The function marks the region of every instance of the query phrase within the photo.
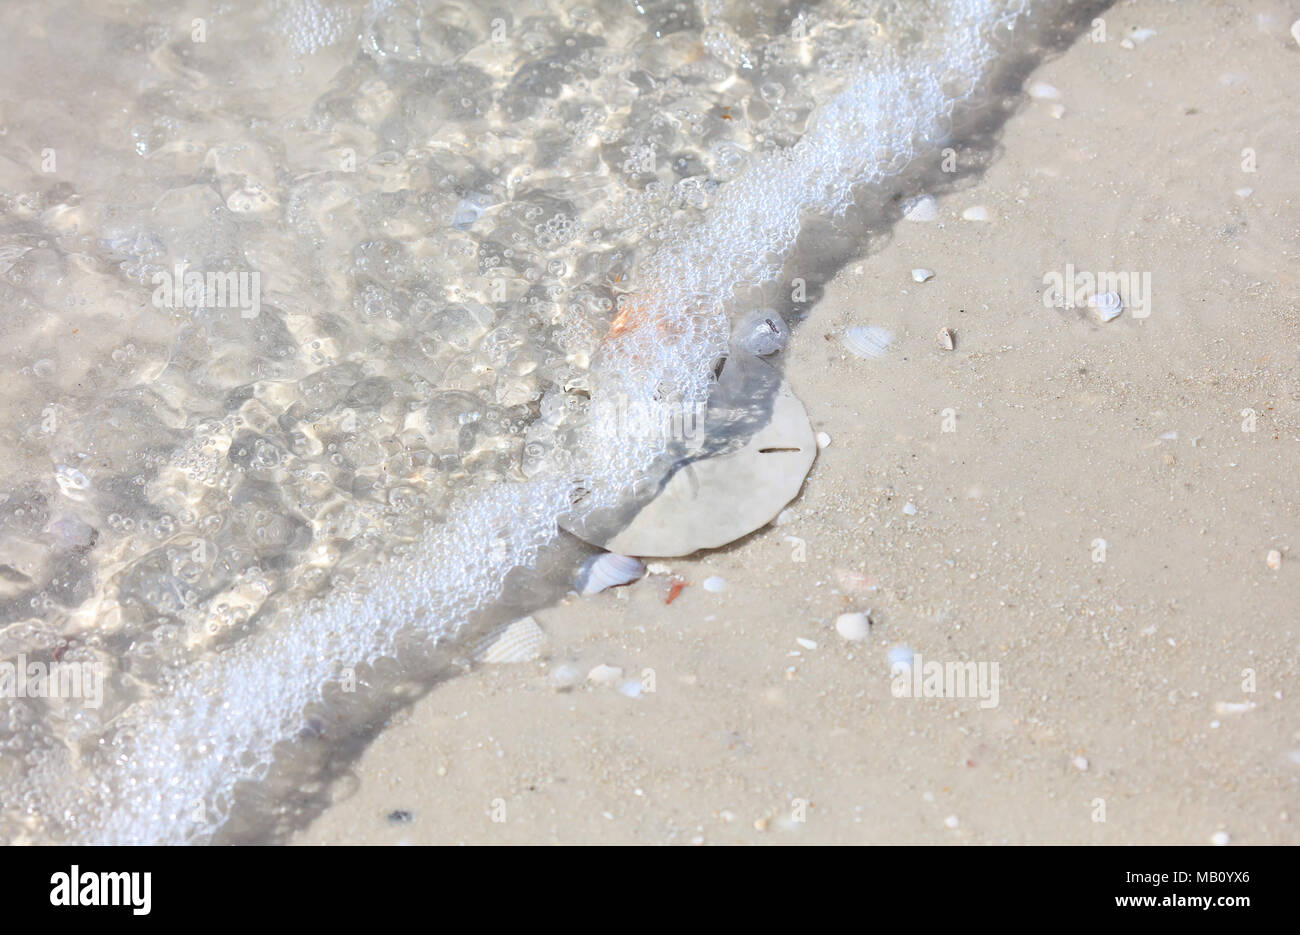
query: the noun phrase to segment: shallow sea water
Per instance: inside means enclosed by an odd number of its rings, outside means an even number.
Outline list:
[[[984,106],[981,77],[1009,48],[1030,55],[1032,42],[1009,31],[1021,3],[779,2],[227,3],[20,0],[0,6],[0,481],[0,659],[83,670],[101,697],[0,696],[0,841],[271,841],[322,806],[330,770],[393,711],[454,668],[467,626],[545,598],[572,571],[556,515],[613,506],[667,457],[655,439],[610,439],[593,411],[638,401],[695,409],[706,396],[732,320],[770,302],[798,321],[786,265],[805,218],[841,214],[859,185],[888,186]]]

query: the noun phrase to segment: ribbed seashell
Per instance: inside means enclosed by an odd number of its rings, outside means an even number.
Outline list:
[[[548,641],[547,636],[532,616],[528,616],[497,628],[479,643],[474,654],[474,659],[479,662],[491,664],[519,663],[533,661],[541,656]]]
[[[645,565],[639,559],[614,553],[602,553],[587,560],[582,566],[574,584],[578,591],[585,596],[595,594],[606,589],[630,583],[642,577],[645,573]]]
[[[865,359],[878,358],[884,355],[893,341],[893,335],[885,329],[872,326],[859,326],[847,329],[843,340],[846,347],[855,355]]]
[[[1120,296],[1114,292],[1106,292],[1093,295],[1088,301],[1089,305],[1103,322],[1108,322],[1118,317],[1122,313],[1123,304]]]

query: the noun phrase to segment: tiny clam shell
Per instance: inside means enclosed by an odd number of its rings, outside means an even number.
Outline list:
[[[575,582],[576,589],[584,596],[592,595],[609,588],[627,584],[639,579],[646,573],[645,565],[639,559],[614,553],[602,553],[588,559],[582,566]]]
[[[1112,292],[1106,292],[1093,295],[1088,301],[1089,305],[1103,322],[1108,322],[1118,317],[1122,313],[1123,304],[1119,294]]]
[[[865,640],[869,636],[870,620],[868,613],[855,612],[842,614],[836,619],[835,628],[838,634],[846,640],[857,642]]]
[[[779,313],[771,308],[753,310],[742,317],[733,330],[733,343],[743,350],[756,356],[768,356],[781,350],[789,339],[789,328]]]
[[[885,329],[872,326],[859,326],[847,329],[843,340],[846,347],[855,355],[863,359],[878,358],[884,355],[893,341],[893,335]]]
[[[540,658],[547,643],[547,636],[532,616],[527,616],[493,630],[477,647],[474,656],[476,661],[491,664],[506,664],[528,662]]]
[[[937,334],[937,342],[941,348],[950,351],[955,349],[955,334],[953,329],[944,327]]]

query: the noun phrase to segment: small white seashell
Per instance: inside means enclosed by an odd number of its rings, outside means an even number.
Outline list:
[[[62,493],[71,499],[81,500],[85,498],[83,492],[89,488],[90,482],[82,472],[70,466],[61,464],[56,467],[56,481]]]
[[[884,355],[893,341],[893,335],[885,329],[872,326],[859,326],[847,329],[844,338],[844,344],[852,353],[863,359],[878,358]]]
[[[1253,193],[1253,188],[1249,187],[1244,187],[1236,190],[1235,193],[1239,198],[1249,198]]]
[[[1291,25],[1290,30],[1291,34],[1297,43],[1300,44],[1300,20],[1297,20]]]
[[[842,638],[851,641],[862,641],[868,638],[870,625],[870,616],[866,613],[856,612],[842,614],[837,617],[835,625],[836,630]]]
[[[1056,99],[1060,97],[1060,93],[1057,88],[1045,82],[1036,82],[1029,87],[1028,91],[1031,97],[1038,99]]]
[[[1119,294],[1112,292],[1106,292],[1093,295],[1088,301],[1089,306],[1093,309],[1098,318],[1104,322],[1109,322],[1120,316],[1124,307]]]
[[[1072,764],[1081,771],[1086,771],[1088,768],[1088,760],[1082,756],[1077,756],[1072,759]]]
[[[532,661],[540,657],[547,643],[547,636],[531,615],[498,628],[480,643],[474,656],[477,661],[490,664],[508,664]]]
[[[465,230],[472,226],[482,215],[490,204],[491,200],[489,195],[477,192],[470,192],[459,202],[452,216],[451,221],[452,226],[459,230]]]
[[[558,689],[570,688],[581,680],[582,676],[577,668],[568,664],[562,664],[555,667],[550,673],[548,677],[551,683]]]
[[[623,675],[623,668],[601,664],[592,668],[587,675],[588,680],[597,684],[609,685],[620,680]]]
[[[1224,846],[1228,845],[1230,838],[1229,834],[1224,831],[1217,831],[1211,835],[1211,843],[1215,846]]]
[[[637,558],[607,552],[589,558],[582,566],[575,582],[576,589],[584,596],[592,595],[609,588],[627,584],[639,579],[646,573],[645,565]]]
[[[641,694],[643,690],[643,684],[639,681],[634,679],[630,679],[625,681],[619,686],[618,691],[627,697],[632,698],[638,698]]]
[[[1280,569],[1282,562],[1282,553],[1278,550],[1270,550],[1267,554],[1266,559],[1266,563],[1269,568],[1273,570]]]
[[[966,209],[961,213],[964,220],[980,222],[987,221],[989,217],[987,208],[983,206],[973,206]]]
[[[937,201],[931,195],[921,195],[911,200],[904,205],[904,218],[909,221],[926,222],[934,220],[938,215]]]
[[[911,271],[912,278],[915,282],[920,283],[926,282],[934,278],[935,274],[933,270],[922,268],[916,268]]]
[[[1129,38],[1136,44],[1141,44],[1147,41],[1157,35],[1157,30],[1146,28],[1139,28],[1133,30],[1130,34]]]
[[[955,816],[949,815],[944,822],[945,826],[951,829],[956,829],[959,825],[959,819]]]
[[[937,337],[937,341],[940,347],[950,351],[955,349],[955,332],[950,328],[945,327],[938,332]]]
[[[1248,702],[1241,702],[1237,703],[1229,702],[1216,702],[1214,709],[1215,713],[1219,715],[1233,715],[1247,713],[1255,707],[1254,703]]]
[[[911,670],[914,658],[914,652],[909,648],[905,646],[894,646],[888,652],[887,656],[892,672],[901,669]]]
[[[816,649],[818,644],[812,640],[804,638],[796,638],[796,643],[806,650],[812,650]]]
[[[767,356],[782,350],[789,338],[789,329],[782,316],[773,309],[753,309],[738,321],[733,332],[733,342],[736,347],[756,356]]]
[[[916,515],[917,511],[916,505],[910,501],[909,501],[904,504],[903,510],[904,514],[911,516]]]
[[[832,442],[831,436],[827,433],[823,432],[819,432],[816,436],[817,445],[819,449],[824,449],[830,446]]]
[[[724,578],[716,576],[712,576],[702,581],[702,587],[707,591],[711,593],[719,593],[726,589],[727,584]]]
[[[848,594],[864,594],[876,590],[878,585],[873,577],[851,569],[841,568],[835,568],[833,574],[839,588]]]

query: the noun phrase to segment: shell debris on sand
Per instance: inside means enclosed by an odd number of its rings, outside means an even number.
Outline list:
[[[599,685],[612,685],[622,679],[624,670],[620,667],[600,664],[590,669],[587,675],[587,680]]]
[[[870,613],[856,612],[840,614],[836,620],[835,627],[838,634],[847,641],[858,642],[867,639],[870,629]]]
[[[1273,570],[1280,570],[1282,563],[1282,553],[1278,550],[1270,550],[1266,556],[1266,563],[1267,567]]]
[[[1088,305],[1102,322],[1109,322],[1120,316],[1123,310],[1123,304],[1120,296],[1113,292],[1096,293],[1088,299]]]
[[[748,353],[761,357],[776,353],[783,349],[789,339],[789,328],[780,314],[773,309],[754,309],[742,317],[733,331],[733,342],[735,346]]]
[[[977,205],[966,208],[963,212],[961,216],[963,220],[978,222],[984,222],[989,220],[989,213],[986,207],[981,205]]]
[[[906,220],[918,222],[924,222],[933,221],[938,215],[938,209],[937,202],[933,196],[927,195],[921,195],[904,204],[903,215]]]
[[[711,576],[702,582],[703,589],[711,593],[720,593],[726,589],[727,583],[722,577],[716,576]]]
[[[848,350],[860,358],[869,359],[882,357],[887,351],[893,341],[893,335],[886,329],[873,326],[855,326],[846,330],[843,341]]]
[[[833,574],[838,587],[847,594],[866,594],[878,589],[878,581],[872,576],[851,569],[835,568]]]
[[[575,582],[576,589],[584,596],[590,596],[606,589],[630,583],[639,579],[646,573],[645,565],[637,558],[610,552],[590,557],[582,566]]]
[[[933,270],[922,268],[916,268],[911,271],[911,275],[913,280],[918,283],[923,283],[929,281],[934,278],[935,274]]]
[[[527,616],[497,628],[478,644],[473,657],[476,661],[489,664],[509,664],[533,661],[541,657],[548,643],[548,637],[532,616]]]
[[[944,327],[937,334],[937,342],[940,348],[950,351],[955,350],[955,332],[950,328]]]

